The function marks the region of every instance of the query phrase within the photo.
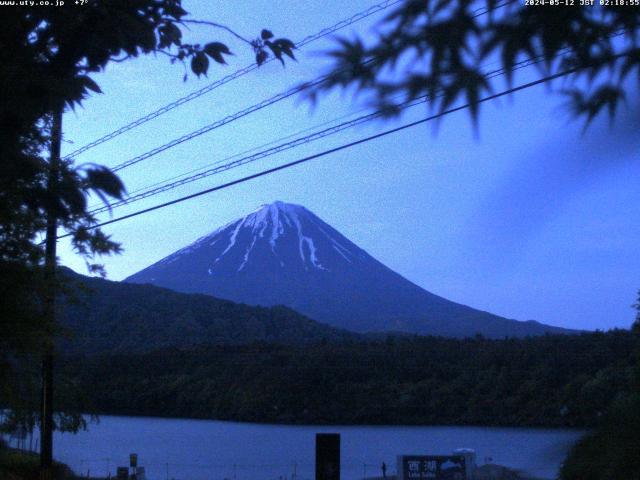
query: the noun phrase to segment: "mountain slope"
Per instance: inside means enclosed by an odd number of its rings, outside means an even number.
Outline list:
[[[461,337],[480,333],[489,337],[519,336],[567,332],[562,329],[533,322],[520,322],[504,318],[444,299],[417,286],[382,264],[304,207],[276,201],[227,225],[126,279],[130,283],[149,283],[187,293],[203,293],[239,302],[257,305],[286,305],[316,320],[356,332],[393,331]]]
[[[205,295],[189,295],[149,285],[136,285],[85,277],[64,268],[67,288],[73,295],[60,302],[59,321],[68,338],[63,338],[61,349],[64,353],[139,353],[167,347],[183,347],[204,344],[208,345],[217,344],[223,345],[243,344],[259,341],[292,344],[316,343],[325,340],[331,342],[359,339],[357,335],[332,328],[309,319],[285,307],[268,308],[243,305]]]

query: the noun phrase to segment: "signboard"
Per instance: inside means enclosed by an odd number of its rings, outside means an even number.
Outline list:
[[[130,467],[131,467],[135,468],[137,465],[138,456],[136,453],[132,453],[129,455],[130,459]]]
[[[129,472],[129,471],[128,467],[117,467],[117,479],[120,480],[128,480]]]
[[[425,456],[412,455],[398,457],[398,471],[401,475],[400,480],[463,480],[466,478],[465,457],[461,455],[441,456],[443,455],[431,455]]]
[[[318,433],[316,437],[316,480],[340,480],[340,435],[331,433]]]

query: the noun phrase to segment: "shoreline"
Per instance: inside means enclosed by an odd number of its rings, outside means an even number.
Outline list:
[[[595,429],[595,426],[528,425],[524,424],[518,425],[474,424],[469,423],[451,424],[382,423],[352,423],[330,422],[300,422],[294,423],[267,421],[253,421],[249,420],[203,417],[192,416],[188,417],[165,415],[118,413],[108,412],[104,413],[81,413],[86,417],[96,416],[101,417],[113,417],[139,419],[175,420],[186,421],[204,421],[233,424],[244,424],[258,426],[301,427],[310,427],[314,426],[325,428],[333,427],[386,428],[458,428],[478,428],[498,430],[502,429],[507,430],[521,429],[534,430],[554,430],[571,431],[587,433]]]
[[[101,423],[89,421],[93,417],[112,417],[138,419],[163,420],[172,420],[225,423],[237,425],[242,424],[257,426],[290,427],[349,428],[438,428],[483,428],[495,430],[528,430],[567,431],[587,433],[594,430],[596,426],[528,425],[503,425],[472,423],[432,423],[428,424],[424,423],[352,423],[330,422],[300,422],[294,423],[267,421],[256,421],[237,419],[202,417],[183,417],[168,415],[138,414],[130,413],[88,413],[84,412],[80,414],[87,419],[87,424]]]
[[[208,469],[219,478],[229,478],[237,466],[239,478],[249,478],[263,468],[274,478],[290,473],[297,464],[299,477],[313,475],[313,441],[317,433],[340,433],[342,440],[342,456],[345,480],[362,480],[364,464],[369,477],[380,473],[380,462],[385,461],[391,475],[398,455],[449,455],[458,448],[471,448],[476,451],[478,464],[498,464],[527,474],[524,478],[552,479],[572,445],[582,437],[584,431],[516,428],[453,427],[355,426],[289,426],[187,419],[148,417],[124,417],[107,415],[77,435],[56,434],[56,458],[85,475],[89,469],[96,476],[114,472],[114,466],[123,465],[131,452],[138,453],[141,464],[146,467],[148,475],[164,478],[167,468],[176,478],[209,479],[203,472]]]

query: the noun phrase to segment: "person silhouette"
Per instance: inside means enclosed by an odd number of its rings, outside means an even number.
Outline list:
[[[386,462],[382,462],[381,468],[382,470],[383,479],[386,479],[387,477],[386,475],[387,467],[385,463]]]

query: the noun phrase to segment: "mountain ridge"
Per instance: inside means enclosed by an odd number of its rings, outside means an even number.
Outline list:
[[[217,229],[124,280],[130,283],[149,283],[185,293],[202,293],[242,303],[266,306],[285,305],[315,320],[355,332],[400,331],[412,334],[464,337],[480,334],[493,338],[572,332],[568,330],[531,321],[521,322],[505,318],[445,299],[418,286],[381,263],[303,206],[277,201],[260,208]]]

